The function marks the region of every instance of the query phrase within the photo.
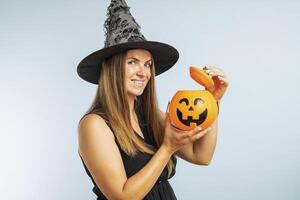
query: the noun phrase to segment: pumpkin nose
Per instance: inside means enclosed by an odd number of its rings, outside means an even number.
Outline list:
[[[191,106],[189,109],[189,111],[194,111],[193,107]]]

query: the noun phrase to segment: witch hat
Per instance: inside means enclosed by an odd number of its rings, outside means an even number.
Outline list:
[[[147,41],[140,31],[140,27],[131,14],[129,10],[130,8],[124,0],[112,0],[107,10],[107,18],[104,24],[106,40],[105,40],[103,48],[92,53],[84,58],[77,67],[77,74],[83,79],[94,84],[98,84],[100,74],[103,60],[115,54],[123,52],[132,49],[145,49],[151,52],[154,60],[155,68],[155,75],[158,75],[170,69],[177,61],[179,57],[178,51],[173,47],[164,43],[153,41]]]

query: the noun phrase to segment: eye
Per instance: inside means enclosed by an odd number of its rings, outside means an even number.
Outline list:
[[[132,60],[127,63],[129,64],[133,64],[133,65],[137,63],[133,60]]]
[[[185,102],[186,105],[189,105],[189,102],[187,98],[184,98],[180,100],[179,103]]]
[[[152,63],[149,63],[145,65],[146,67],[151,68],[152,67]]]
[[[197,105],[199,103],[203,104],[205,102],[200,98],[196,98],[194,101],[194,105]]]

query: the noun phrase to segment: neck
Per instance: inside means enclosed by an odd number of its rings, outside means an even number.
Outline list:
[[[134,103],[135,97],[128,96],[128,100],[130,113],[131,118],[134,116],[135,112],[134,107]]]

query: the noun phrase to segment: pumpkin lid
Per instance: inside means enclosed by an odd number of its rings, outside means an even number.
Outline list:
[[[194,66],[190,66],[190,74],[191,78],[201,85],[205,87],[207,90],[207,88],[211,88],[214,87],[214,81],[212,79],[205,71]]]

